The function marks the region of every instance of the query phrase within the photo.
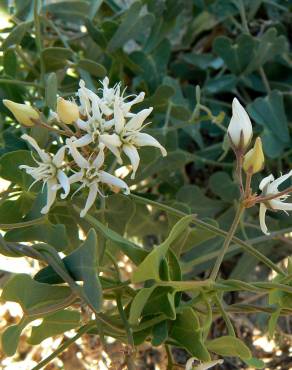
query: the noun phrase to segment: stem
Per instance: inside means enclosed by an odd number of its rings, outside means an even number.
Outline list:
[[[241,204],[238,208],[232,224],[223,244],[221,251],[220,251],[210,276],[210,279],[215,280],[216,280],[221,264],[227,251],[233,237],[235,233],[241,217],[243,213],[244,209]]]
[[[84,334],[94,327],[94,323],[90,323],[85,325],[79,329],[78,333],[73,337],[67,340],[61,345],[50,355],[40,362],[38,362],[40,363],[31,369],[33,370],[38,370],[44,367],[45,366],[64,351],[65,350],[72,344],[76,341]]]
[[[13,84],[19,85],[30,86],[35,87],[40,89],[44,89],[44,87],[38,84],[33,82],[23,81],[12,79],[1,78],[0,81],[0,83]]]
[[[167,368],[167,370],[172,370],[174,365],[174,360],[172,354],[170,345],[165,345],[166,352],[168,361]]]
[[[102,265],[106,248],[106,237],[105,239],[104,235],[100,234],[100,249],[99,264]],[[100,198],[101,207],[100,205],[101,217],[101,221],[105,226],[105,208],[106,210],[105,198],[101,197]]]
[[[264,70],[262,66],[260,67],[259,68],[259,72],[261,77],[266,90],[268,94],[272,91],[271,90],[268,79],[267,78]]]
[[[27,221],[20,222],[18,223],[4,224],[0,224],[0,229],[4,230],[8,230],[20,228],[44,223],[47,219],[47,217],[45,216],[39,218]]]
[[[135,348],[132,329],[128,321],[123,307],[121,297],[119,293],[116,297],[118,311],[122,320],[126,331],[128,343],[131,347],[126,355],[126,360],[127,366],[129,370],[134,370],[136,369],[135,360]]]
[[[214,296],[216,297],[214,297],[219,310],[225,322],[229,335],[232,336],[236,337],[236,335],[233,326],[229,317],[226,311],[225,310],[223,305],[221,301],[217,295]]]
[[[256,249],[247,243],[238,238],[233,235],[232,241],[243,249],[248,253],[255,257],[264,264],[275,271],[281,274],[286,275],[286,273],[278,266],[274,263],[268,258]],[[164,204],[133,194],[128,195],[138,203],[153,205],[152,206],[157,208],[177,217],[183,217],[188,214]],[[194,216],[192,223],[202,228],[212,232],[216,235],[226,237],[228,233],[225,231],[218,228],[199,219]],[[268,238],[265,236],[254,239],[257,242],[265,241]],[[212,258],[216,257],[218,252],[212,252]],[[274,232],[271,236],[276,235]]]
[[[40,74],[41,86],[44,86],[45,84],[44,75],[45,77],[45,68],[44,61],[42,57],[42,40],[41,33],[40,20],[38,12],[38,5],[39,1],[38,0],[34,0],[34,19],[35,31],[36,43],[40,58]]]

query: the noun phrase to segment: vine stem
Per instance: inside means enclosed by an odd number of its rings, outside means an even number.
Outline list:
[[[33,370],[37,370],[41,369],[49,363],[55,358],[59,355],[78,339],[84,334],[94,327],[94,323],[89,323],[80,328],[76,335],[66,341],[61,345],[50,355],[40,362],[36,366],[31,369]]]
[[[244,211],[244,207],[240,204],[238,208],[232,224],[228,233],[225,239],[222,247],[217,258],[214,266],[210,275],[210,279],[212,280],[216,280],[221,265],[225,255],[231,242],[234,235],[238,226],[242,215]]]

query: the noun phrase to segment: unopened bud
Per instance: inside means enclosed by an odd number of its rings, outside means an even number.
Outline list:
[[[229,124],[228,129],[228,135],[231,142],[234,148],[238,150],[242,150],[246,149],[250,142],[253,134],[252,129],[252,125],[249,117],[247,113],[243,107],[235,97],[232,104],[232,117]]]
[[[264,165],[265,157],[264,159],[264,154],[262,148],[262,142],[260,138],[261,137],[258,137],[255,142],[254,147],[245,154],[243,162],[243,168],[246,173],[254,174],[262,170]]]
[[[12,113],[16,119],[19,123],[25,126],[34,126],[34,120],[40,119],[39,118],[39,113],[34,108],[29,105],[17,103],[14,102],[6,99],[5,100],[4,98],[3,103]]]
[[[77,104],[66,100],[61,97],[58,97],[57,102],[57,113],[60,120],[66,124],[71,124],[75,122],[79,117],[79,110]]]

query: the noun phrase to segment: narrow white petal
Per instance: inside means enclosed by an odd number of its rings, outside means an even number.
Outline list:
[[[81,171],[76,173],[75,173],[69,177],[69,183],[72,184],[74,183],[79,182],[82,180],[83,176],[83,172]]]
[[[125,123],[125,119],[122,111],[119,105],[119,103],[118,99],[115,99],[114,106],[114,115],[115,127],[115,131],[119,134],[121,133],[124,127]]]
[[[87,131],[88,127],[88,123],[79,118],[80,119],[77,119],[76,123],[78,127],[82,130]]]
[[[23,134],[21,137],[21,138],[29,143],[36,151],[43,162],[46,163],[51,161],[51,158],[49,154],[44,151],[44,150],[40,148],[35,139],[30,136],[26,134]]]
[[[54,156],[52,161],[53,163],[57,168],[61,166],[64,160],[65,153],[66,149],[66,146],[62,146],[57,152]]]
[[[73,158],[76,163],[80,168],[85,168],[89,166],[88,162],[79,152],[76,148],[74,144],[68,139],[66,141],[67,147],[68,147]]]
[[[120,149],[114,146],[107,144],[106,146],[113,154],[116,158],[118,163],[121,164],[123,163],[120,152]]]
[[[70,191],[70,184],[68,176],[62,171],[60,170],[58,170],[57,175],[58,180],[60,184],[64,191],[64,192],[65,193],[61,194],[61,198],[64,199],[67,197]]]
[[[134,137],[133,135],[132,141],[135,145],[140,146],[151,146],[159,148],[163,156],[166,156],[167,154],[166,150],[165,149],[155,138],[148,134],[144,133],[137,133]]]
[[[259,189],[262,190],[263,190],[265,186],[274,180],[274,176],[272,174],[262,179],[259,185]]]
[[[141,111],[135,115],[129,120],[125,126],[126,130],[129,131],[133,131],[137,130],[141,127],[143,123],[146,119],[151,113],[153,109],[151,106],[150,108],[146,109],[145,109]]]
[[[109,185],[111,185],[120,188],[124,190],[125,194],[129,194],[130,192],[127,184],[122,180],[104,171],[99,171],[100,177],[100,181]]]
[[[265,221],[265,217],[267,208],[264,203],[262,203],[260,204],[259,217],[260,225],[261,229],[264,234],[269,235],[270,233],[268,231]]]
[[[130,111],[133,105],[143,101],[145,96],[145,93],[143,92],[139,93],[132,101],[125,103],[123,103],[122,108],[125,115]]]
[[[55,179],[51,179],[47,181],[47,205],[42,208],[41,213],[44,214],[48,213],[56,198],[57,192],[57,180]]]
[[[74,145],[77,149],[77,147],[81,147],[89,145],[92,141],[92,139],[91,135],[87,134],[85,134],[85,135],[78,139],[69,139],[73,146]]]
[[[80,212],[80,217],[84,217],[90,208],[91,208],[95,201],[97,196],[98,190],[98,186],[96,183],[92,183],[89,188],[89,192],[84,209]]]
[[[104,154],[104,149],[105,145],[102,143],[100,143],[99,148],[99,152],[97,156],[93,162],[94,167],[96,167],[98,169],[103,165],[105,157]]]
[[[140,159],[137,149],[133,145],[129,144],[125,144],[123,147],[123,151],[127,156],[130,160],[132,167],[133,173],[132,171],[131,179],[135,179],[135,175],[139,165]]]
[[[103,143],[107,146],[108,145],[118,147],[120,147],[122,143],[118,135],[114,134],[103,134],[101,135],[100,136],[100,141]]]
[[[269,201],[269,203],[272,209],[276,210],[291,211],[292,211],[292,203],[286,203],[276,198]]]
[[[290,177],[292,176],[292,170],[286,174],[281,176],[271,183],[268,188],[268,191],[272,193],[277,192],[278,188],[278,187],[281,183],[285,181]]]
[[[104,130],[108,130],[114,126],[115,122],[115,120],[113,119],[105,121],[104,121],[102,125],[102,126]]]

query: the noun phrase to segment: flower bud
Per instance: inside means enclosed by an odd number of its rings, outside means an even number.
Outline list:
[[[34,108],[29,105],[24,104],[16,103],[10,100],[5,99],[4,98],[3,103],[12,113],[16,119],[19,123],[25,126],[34,126],[34,121],[32,120],[36,120],[39,119],[39,114]]]
[[[57,113],[60,120],[66,124],[71,124],[76,121],[79,117],[79,110],[77,104],[73,102],[67,101],[61,97],[58,97],[57,102]]]
[[[264,155],[262,148],[262,142],[260,138],[261,137],[258,137],[255,142],[254,147],[245,154],[243,162],[243,168],[246,173],[254,174],[262,170],[264,163],[265,160]]]
[[[252,131],[252,127],[250,119],[246,111],[235,97],[232,104],[232,117],[229,124],[228,129],[228,135],[231,142],[234,148],[238,150],[242,150],[246,149],[250,142],[252,137],[253,132]]]

